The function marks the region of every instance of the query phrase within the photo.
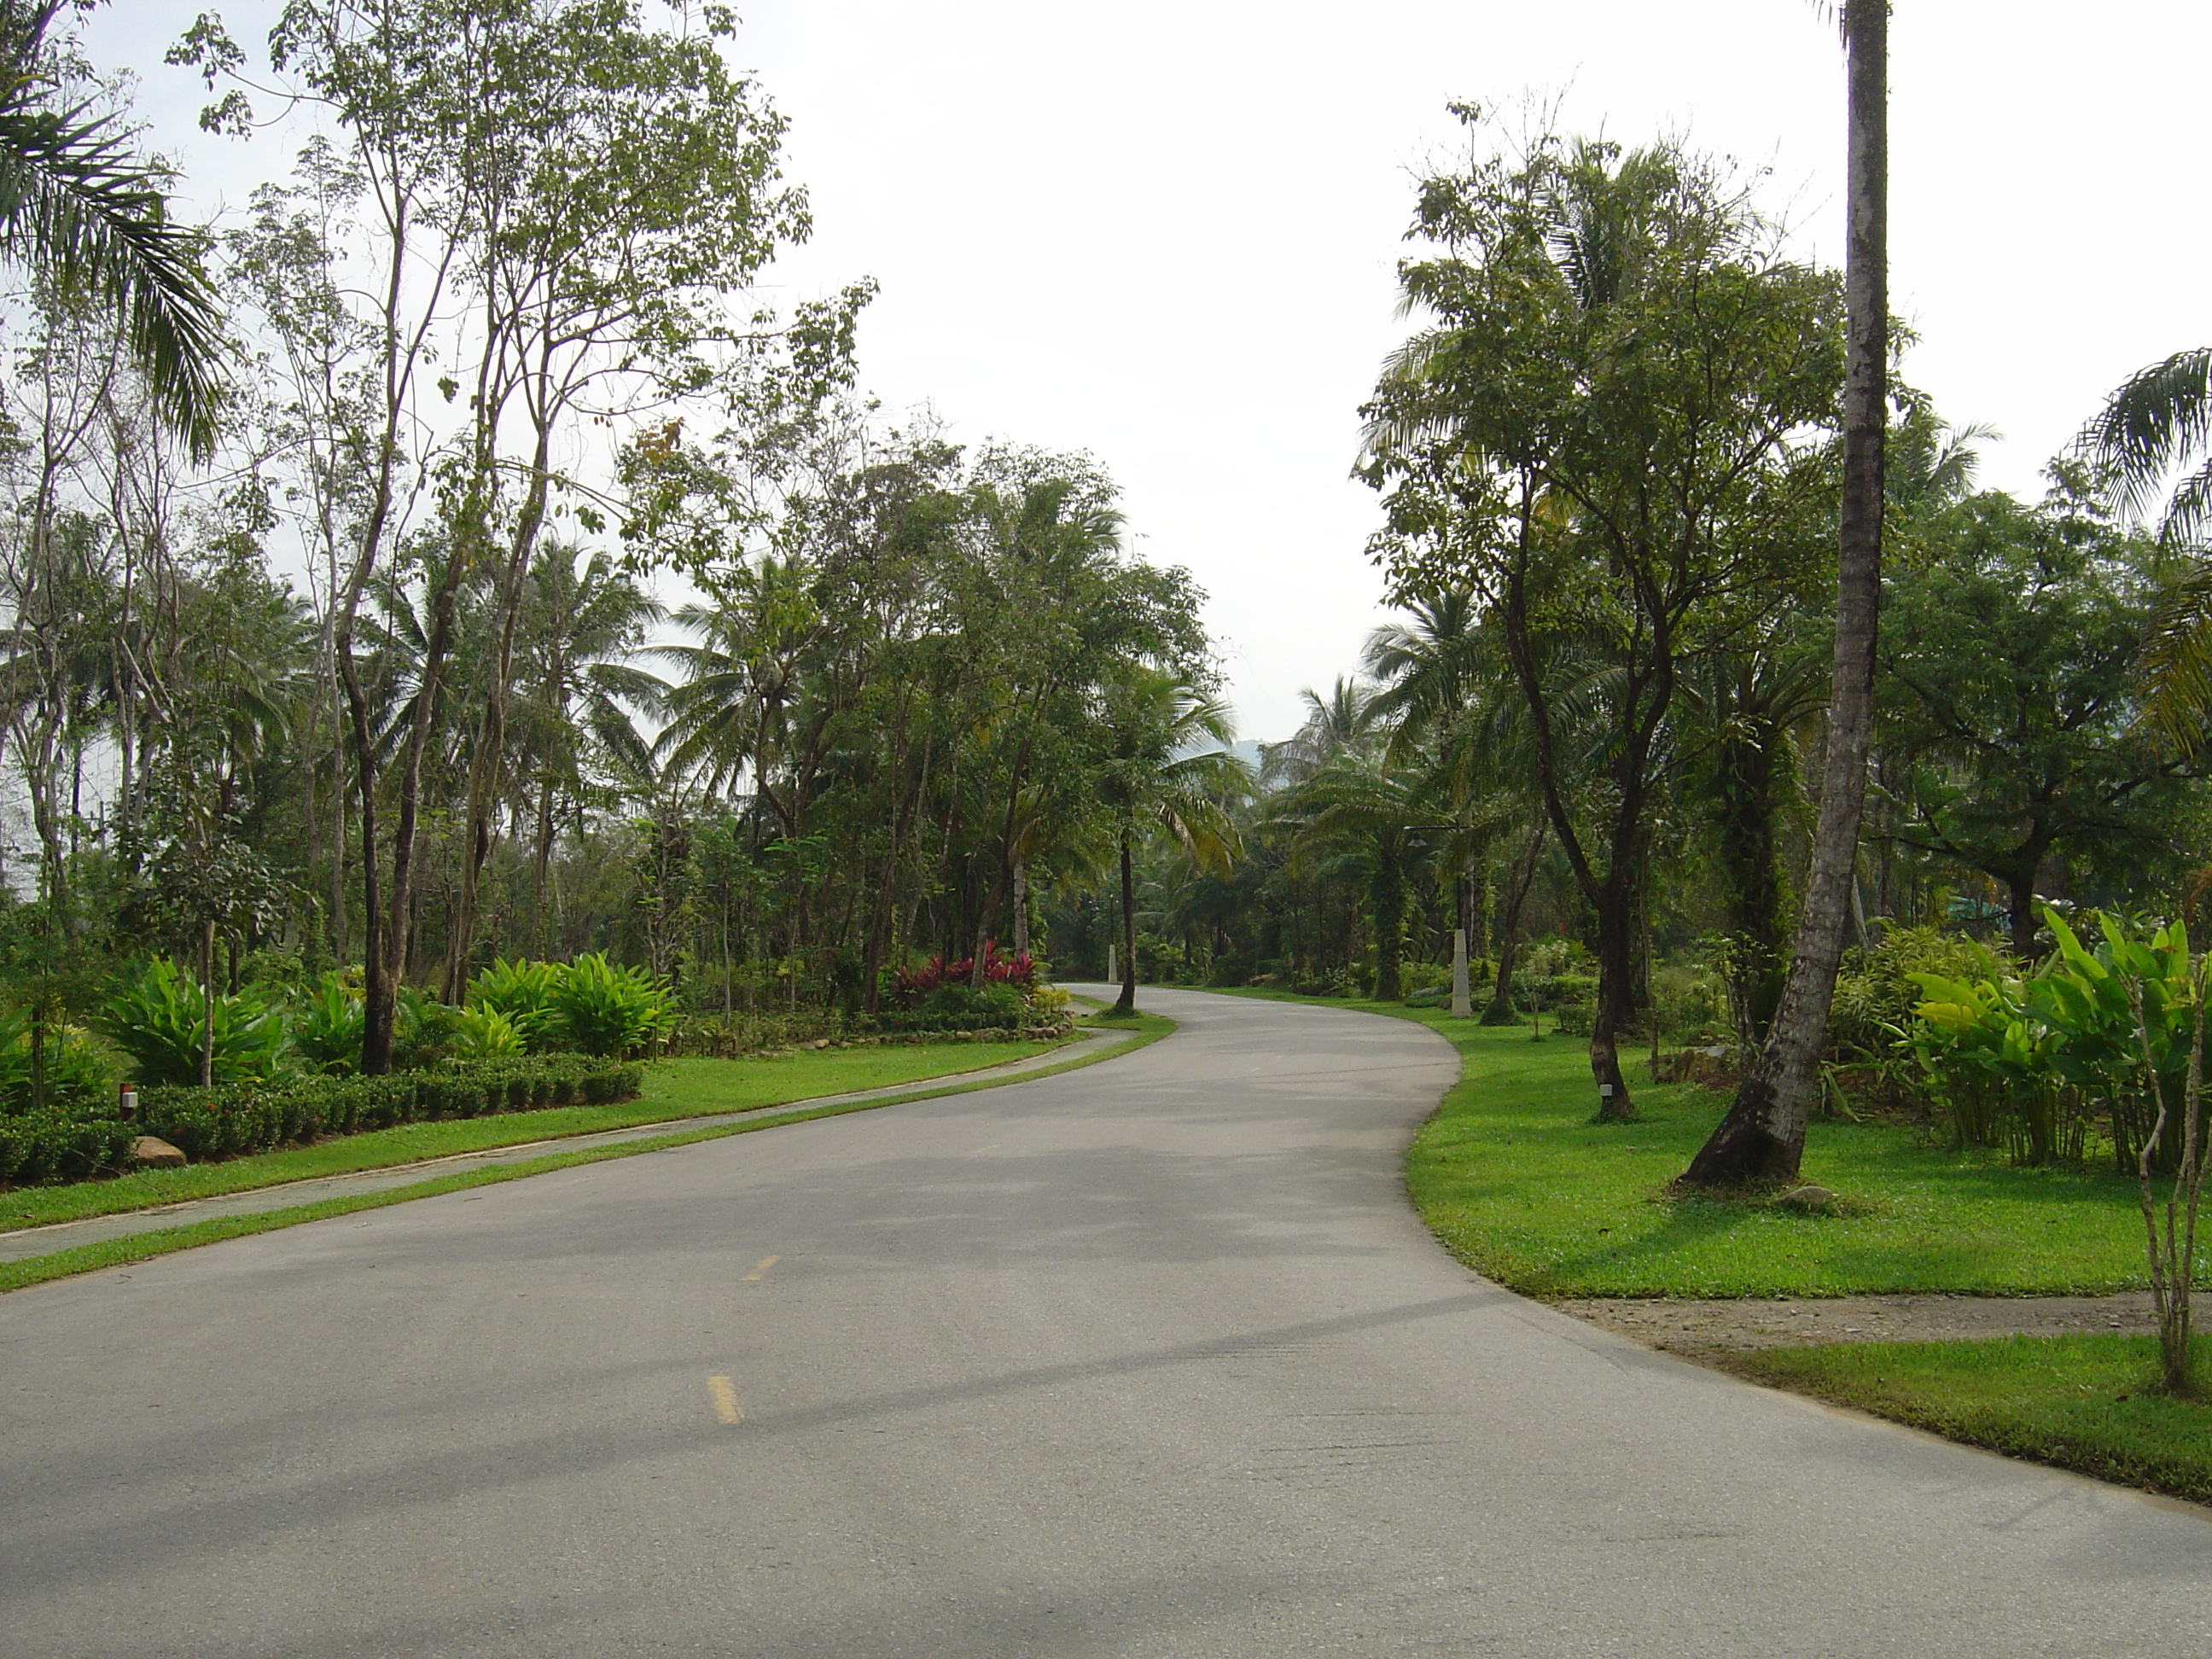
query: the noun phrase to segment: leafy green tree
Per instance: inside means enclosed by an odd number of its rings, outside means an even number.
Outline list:
[[[420,876],[423,776],[463,593],[489,570],[494,616],[463,804],[466,837],[448,927],[465,958],[496,805],[503,799],[507,680],[531,559],[562,478],[552,464],[556,435],[577,422],[712,386],[718,349],[742,359],[784,337],[763,319],[735,319],[726,307],[777,245],[805,234],[804,198],[776,180],[780,122],[721,57],[733,20],[719,6],[653,28],[633,0],[288,0],[269,39],[270,64],[293,94],[324,108],[340,136],[341,159],[318,175],[353,183],[373,247],[362,376],[370,388],[355,526],[334,602],[334,644],[353,737],[368,938],[364,1071],[386,1070]],[[360,605],[392,561],[390,544],[415,480],[429,481],[443,545],[427,573],[420,687],[393,754],[388,836],[370,699],[353,647]],[[463,404],[458,432],[417,440],[420,403],[448,319],[457,309],[471,319],[435,389]],[[240,77],[247,56],[212,16],[201,17],[173,54],[218,85]],[[811,324],[789,355],[820,378],[850,332],[836,319]],[[206,115],[210,125],[241,130],[251,118],[245,89],[234,87]],[[522,434],[522,454],[501,448],[508,432]]]
[[[1485,597],[1526,705],[1534,771],[1553,834],[1595,921],[1599,987],[1589,1052],[1602,1119],[1634,1115],[1615,1045],[1634,1013],[1652,817],[1669,770],[1671,721],[1685,665],[1717,649],[1783,602],[1812,552],[1792,533],[1830,485],[1822,447],[1803,436],[1832,422],[1840,374],[1840,295],[1831,275],[1785,260],[1739,190],[1709,164],[1668,145],[1642,150],[1541,138],[1525,152],[1425,181],[1415,228],[1434,251],[1401,268],[1407,301],[1431,319],[1391,361],[1370,404],[1368,479],[1384,492],[1390,526],[1378,543],[1401,596],[1468,584]],[[1599,743],[1595,777],[1571,757],[1570,723]]]
[[[2143,622],[2155,590],[2156,549],[2116,529],[2079,495],[2061,487],[2044,507],[2030,508],[1998,492],[1977,495],[1946,510],[1923,530],[1926,558],[1890,584],[1886,595],[1879,785],[1893,808],[1888,833],[1904,845],[2002,884],[2012,952],[2024,960],[2038,955],[2037,884],[2063,862],[2135,875],[2179,855],[2172,836],[2187,823],[2193,758],[2154,742],[2136,720],[2135,668]]]
[[[1818,659],[1806,644],[1802,617],[1785,615],[1747,635],[1735,649],[1711,653],[1692,665],[1685,678],[1679,792],[1698,807],[1711,837],[1723,880],[1732,994],[1747,1043],[1762,1041],[1781,1000],[1790,948],[1789,883],[1782,849],[1786,814],[1797,798],[1796,733],[1821,714],[1826,702]]]

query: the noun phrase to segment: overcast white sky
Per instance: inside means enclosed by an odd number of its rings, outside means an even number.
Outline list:
[[[775,278],[808,294],[868,274],[884,284],[861,335],[862,381],[895,410],[927,402],[965,439],[995,436],[1095,453],[1119,478],[1144,553],[1190,567],[1206,590],[1244,735],[1276,739],[1296,726],[1297,689],[1349,670],[1378,610],[1379,580],[1361,550],[1376,519],[1370,492],[1349,480],[1361,400],[1395,339],[1394,270],[1418,173],[1455,143],[1444,102],[1564,94],[1564,125],[1638,143],[1665,129],[1771,172],[1766,203],[1800,228],[1806,252],[1840,258],[1842,65],[1833,28],[1808,0],[1370,1],[1355,8],[1251,0],[1128,0],[1082,8],[1042,0],[750,0],[736,52],[790,119],[788,170],[812,192],[817,236]],[[1906,370],[1954,422],[1990,421],[2008,438],[1989,451],[1985,479],[2023,491],[2114,383],[2150,359],[2212,338],[2201,154],[2212,8],[2169,0],[2106,0],[2100,6],[1898,0],[1893,27],[1893,305],[1921,334]],[[139,70],[155,143],[185,169],[187,204],[206,216],[289,166],[289,139],[243,144],[198,133],[198,83],[160,53],[208,0],[115,0],[92,28],[94,61]],[[274,5],[216,3],[241,40],[258,40]]]

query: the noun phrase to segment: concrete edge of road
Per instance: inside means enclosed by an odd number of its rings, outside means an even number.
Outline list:
[[[174,1225],[152,1221],[145,1229],[0,1264],[0,1294],[61,1279],[132,1264],[182,1250],[333,1217],[583,1165],[820,1119],[1039,1080],[1126,1055],[1173,1034],[1176,1024],[1163,1015],[1142,1014],[1146,1024],[1123,1040],[1022,1071],[1002,1065],[891,1092],[834,1097],[794,1109],[757,1108],[733,1121],[549,1154],[531,1159],[458,1170],[409,1184]]]

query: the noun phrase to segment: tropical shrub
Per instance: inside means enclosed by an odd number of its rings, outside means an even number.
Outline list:
[[[256,994],[218,994],[208,1005],[198,983],[168,958],[158,957],[110,995],[101,1021],[111,1039],[128,1055],[133,1077],[144,1085],[190,1085],[200,1081],[204,1039],[210,1030],[207,1008],[212,1008],[211,1073],[214,1083],[224,1085],[270,1078],[279,1070],[285,1055],[286,1036],[283,1018]]]
[[[1440,1006],[1449,1001],[1451,969],[1448,965],[1420,961],[1407,961],[1401,964],[1401,1001],[1408,1006]]]
[[[603,953],[576,957],[562,972],[550,1000],[551,1027],[559,1040],[589,1055],[602,1056],[628,1054],[657,1042],[675,1029],[675,1001],[666,989],[641,970],[611,964]]]
[[[365,1005],[343,975],[333,972],[322,975],[292,1006],[291,1040],[294,1050],[303,1068],[318,1074],[343,1075],[356,1070],[365,1029]]]
[[[435,1066],[453,1054],[459,1031],[460,1011],[442,1003],[425,991],[410,986],[398,990],[392,1041],[392,1062],[394,1071],[416,1071]]]
[[[114,1101],[118,1077],[115,1059],[80,1027],[49,1024],[43,1036],[40,1085],[45,1106],[71,1115],[87,1115],[109,1109]],[[26,1010],[0,1010],[0,1115],[33,1110],[33,1023]]]
[[[1906,1036],[1926,1078],[1929,1092],[1947,1109],[1960,1142],[2006,1146],[2023,1163],[2082,1156],[2088,1124],[2099,1115],[2119,1167],[2134,1170],[2157,1115],[2158,1090],[2170,1103],[2183,1097],[2196,1020],[2195,981],[2185,928],[2179,922],[2136,937],[2113,916],[2092,915],[2102,940],[2091,949],[2061,915],[2045,912],[2058,949],[2031,975],[2010,970],[2008,960],[1977,945],[1983,972],[1970,978],[1917,970],[1904,975],[1923,993]],[[2162,1145],[2152,1149],[2154,1166],[2170,1169],[2179,1154],[2184,1123],[2170,1114]]]
[[[554,1003],[564,971],[560,964],[518,959],[511,961],[501,957],[472,978],[465,993],[465,1006],[472,1010],[480,1008],[502,1015],[530,1048],[542,1048],[556,1023]]]
[[[426,1071],[379,1077],[296,1077],[275,1083],[217,1089],[161,1088],[142,1093],[138,1128],[171,1141],[195,1160],[236,1156],[319,1137],[368,1132],[440,1117],[467,1117],[579,1103],[603,1104],[635,1097],[643,1085],[641,1066],[571,1054],[448,1063]]]
[[[939,985],[907,1008],[885,1011],[878,1020],[887,1030],[958,1031],[1021,1028],[1026,1022],[1027,1005],[1019,989],[1009,982],[988,983],[979,990],[957,980]]]
[[[528,1047],[511,1018],[495,1006],[481,1005],[462,1008],[455,1018],[452,1051],[457,1060],[471,1060],[520,1054]]]
[[[1915,1007],[1928,996],[1913,975],[1931,974],[1960,980],[2000,978],[2020,971],[2010,957],[1974,939],[1932,927],[1891,927],[1874,948],[1846,951],[1837,980],[1827,1029],[1827,1048],[1832,1057],[1845,1062],[1879,1061],[1893,1052],[1901,1033],[1911,1022]]]

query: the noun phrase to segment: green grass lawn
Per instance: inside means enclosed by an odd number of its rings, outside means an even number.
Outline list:
[[[616,1105],[574,1106],[410,1125],[270,1153],[168,1170],[142,1170],[116,1179],[0,1191],[0,1231],[119,1212],[272,1185],[702,1115],[754,1109],[816,1097],[927,1080],[1042,1053],[1050,1043],[901,1045],[808,1051],[768,1060],[672,1059],[650,1065],[640,1098]]]
[[[1666,1194],[1726,1108],[1725,1096],[1688,1085],[1632,1085],[1642,1121],[1601,1127],[1589,1122],[1595,1103],[1582,1042],[1570,1038],[1532,1043],[1524,1030],[1482,1028],[1454,1036],[1466,1058],[1464,1077],[1408,1151],[1408,1185],[1425,1220],[1454,1252],[1489,1275],[1533,1294],[1711,1297],[1941,1291],[1988,1294],[2095,1293],[2141,1287],[2148,1281],[2136,1187],[2107,1170],[2013,1168],[1994,1152],[1954,1150],[1926,1132],[1891,1125],[1816,1122],[1809,1137],[1802,1176],[1839,1194],[1841,1213],[1803,1213],[1767,1204]]]
[[[1532,1042],[1528,1027],[1488,1028],[1390,1004],[1333,1001],[1428,1024],[1452,1039],[1463,1055],[1462,1079],[1408,1150],[1408,1190],[1425,1220],[1454,1254],[1492,1279],[1530,1295],[1726,1297],[1932,1291],[2003,1295],[2112,1292],[2148,1284],[2136,1186],[2106,1170],[2012,1168],[1998,1152],[1955,1151],[1921,1130],[1887,1124],[1814,1123],[1802,1176],[1841,1194],[1844,1213],[1805,1214],[1758,1203],[1668,1196],[1665,1191],[1719,1119],[1726,1097],[1688,1085],[1650,1085],[1630,1078],[1641,1121],[1601,1127],[1589,1122],[1596,1103],[1583,1041],[1569,1036]]]
[[[2014,1169],[1994,1152],[1959,1152],[1909,1126],[1819,1122],[1813,1127],[1802,1173],[1846,1200],[1839,1215],[1806,1215],[1760,1204],[1670,1197],[1665,1191],[1719,1118],[1726,1097],[1686,1085],[1632,1085],[1641,1121],[1599,1128],[1584,1044],[1574,1037],[1532,1042],[1528,1028],[1486,1028],[1389,1004],[1328,1000],[1431,1025],[1452,1040],[1462,1054],[1462,1076],[1407,1152],[1408,1188],[1425,1222],[1457,1256],[1488,1276],[1529,1295],[1715,1297],[1933,1291],[1990,1295],[2109,1292],[2147,1283],[2136,1185],[2108,1170]],[[2156,1395],[2154,1341],[2148,1335],[2094,1335],[1899,1344],[1840,1344],[1736,1354],[1717,1362],[1754,1379],[1833,1401],[1984,1447],[2199,1501],[2212,1501],[2212,1404]],[[2212,1339],[2197,1339],[2199,1386],[2212,1387]]]
[[[1848,1405],[1986,1448],[2198,1501],[2212,1503],[2212,1404],[2174,1400],[2148,1390],[2157,1368],[2154,1341],[2147,1336],[2094,1334],[1954,1342],[1833,1345],[1747,1353],[1730,1358],[1729,1366],[1758,1380]],[[2198,1337],[2193,1345],[2199,1378],[2212,1380],[2212,1338]]]

